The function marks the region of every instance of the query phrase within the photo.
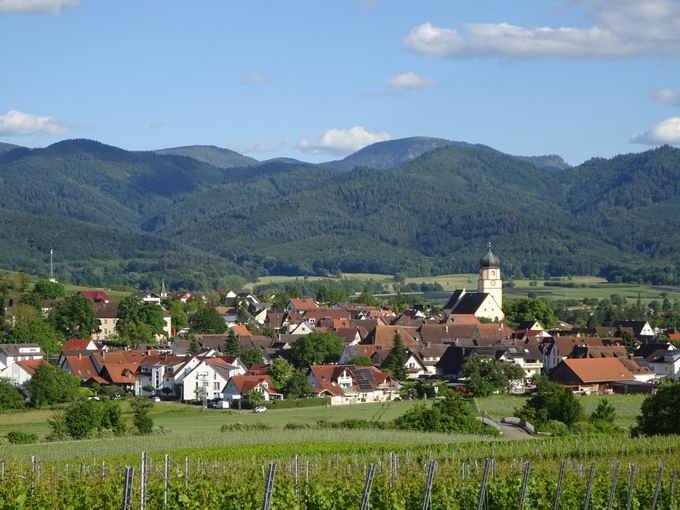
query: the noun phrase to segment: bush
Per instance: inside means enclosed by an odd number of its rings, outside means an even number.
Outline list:
[[[469,402],[465,400],[457,393],[450,393],[445,399],[436,401],[429,407],[423,404],[417,405],[395,420],[394,425],[399,429],[449,433],[485,434],[494,434],[494,431],[477,420]]]
[[[284,427],[284,429],[289,430],[300,430],[315,429],[318,427],[317,426],[313,424],[303,423],[287,423]]]
[[[568,426],[572,426],[583,418],[584,412],[583,407],[570,390],[544,378],[538,378],[535,393],[517,413],[519,417],[531,423],[541,430],[545,431],[545,426],[551,421],[559,421]]]
[[[73,399],[77,396],[80,385],[79,379],[62,370],[46,364],[43,364],[38,367],[34,375],[25,385],[30,396],[32,406],[39,408],[44,405],[58,403],[67,402]]]
[[[303,408],[314,407],[322,407],[330,405],[331,399],[330,397],[325,397],[321,398],[317,397],[308,397],[310,398],[280,400],[267,402],[266,404],[267,408],[276,409]]]
[[[95,432],[110,431],[111,434],[121,434],[125,431],[125,427],[119,405],[113,402],[107,401],[86,400],[75,402],[67,409],[62,418],[56,415],[49,421],[51,429],[50,440],[64,439],[64,432],[73,439],[83,439],[89,437]]]
[[[655,394],[646,398],[641,407],[641,414],[636,418],[637,424],[633,431],[634,435],[663,435],[680,434],[680,382],[664,383]]]
[[[38,439],[36,434],[31,433],[27,433],[19,431],[12,431],[7,434],[7,438],[11,444],[28,444],[35,443]]]
[[[269,430],[273,427],[264,423],[245,424],[241,422],[230,424],[223,424],[220,429],[221,432],[247,431],[258,431]]]
[[[68,439],[69,435],[68,428],[66,422],[66,417],[65,412],[58,412],[48,419],[48,424],[50,428],[50,434],[45,438],[49,441],[60,441]]]
[[[26,407],[26,402],[24,397],[20,391],[7,379],[0,379],[0,412],[4,412],[10,410],[22,409]]]
[[[591,413],[590,421],[595,429],[600,432],[615,432],[620,429],[615,425],[616,417],[616,412],[613,406],[606,399],[602,398],[598,404],[597,408]]]
[[[149,434],[153,431],[153,420],[149,415],[149,411],[153,404],[149,399],[143,398],[137,398],[130,403],[134,411],[134,424],[140,434],[144,435]]]

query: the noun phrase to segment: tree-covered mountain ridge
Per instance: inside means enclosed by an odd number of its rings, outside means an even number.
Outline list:
[[[377,143],[347,158],[357,165],[312,164],[283,159],[258,162],[247,159],[242,167],[206,163],[205,148],[186,152],[128,151],[89,140],[63,141],[43,149],[5,148],[0,155],[1,242],[0,267],[40,272],[50,248],[56,248],[62,272],[72,280],[96,284],[129,283],[140,285],[165,279],[171,286],[212,287],[229,275],[291,274],[296,275],[353,272],[424,275],[474,271],[486,241],[493,240],[507,276],[590,274],[645,279],[659,283],[679,283],[680,150],[667,146],[641,153],[594,159],[576,167],[561,166],[555,156],[532,158],[511,156],[482,145],[414,138]],[[231,152],[218,154],[232,159]]]

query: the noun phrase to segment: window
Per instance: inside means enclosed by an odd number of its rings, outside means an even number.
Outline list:
[[[218,382],[214,382],[214,390],[219,390],[220,388],[220,383]]]

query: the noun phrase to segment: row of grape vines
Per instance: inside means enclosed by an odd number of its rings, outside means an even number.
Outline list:
[[[631,439],[622,436],[617,438],[604,438],[464,444],[453,450],[440,449],[435,445],[427,449],[352,453],[348,444],[347,451],[295,454],[292,444],[282,452],[272,450],[268,456],[259,452],[250,458],[229,458],[229,452],[221,448],[133,456],[78,459],[67,462],[42,462],[37,454],[21,462],[0,462],[0,510],[15,509],[131,510],[168,509],[348,509],[555,510],[559,509],[610,510],[680,510],[680,496],[676,471],[680,457],[680,438]]]

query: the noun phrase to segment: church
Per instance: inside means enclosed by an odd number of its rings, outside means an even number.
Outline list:
[[[503,295],[500,265],[500,260],[491,250],[491,243],[489,243],[488,253],[480,261],[480,269],[477,292],[469,292],[464,289],[455,291],[444,308],[444,312],[447,318],[451,318],[455,320],[456,316],[473,316],[477,318],[497,322],[504,321],[504,314],[502,310],[502,301]]]

